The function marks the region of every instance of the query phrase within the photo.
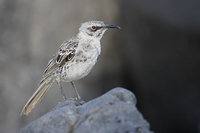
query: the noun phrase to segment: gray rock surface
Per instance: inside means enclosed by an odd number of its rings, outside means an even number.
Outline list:
[[[25,127],[20,130],[20,133],[61,133],[65,132],[74,133],[153,133],[150,131],[148,122],[146,121],[136,107],[136,99],[133,93],[125,89],[121,88],[116,88],[95,99],[81,105],[74,101],[70,100],[59,103],[56,107],[46,114],[29,124]]]

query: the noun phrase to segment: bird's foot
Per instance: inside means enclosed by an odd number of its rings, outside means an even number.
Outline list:
[[[78,99],[78,97],[72,98],[73,97],[66,99],[68,100],[72,100],[77,102],[75,103],[79,103],[77,104],[81,105],[85,103],[85,101],[81,100],[80,96]]]

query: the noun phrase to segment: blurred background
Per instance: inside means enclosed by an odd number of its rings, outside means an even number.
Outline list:
[[[0,0],[0,133],[13,133],[44,114],[54,107],[62,98],[57,85],[55,84],[51,87],[45,97],[27,117],[21,117],[19,113],[24,105],[36,89],[41,78],[44,69],[49,60],[56,52],[62,42],[76,34],[81,23],[90,20],[102,20],[106,23],[120,25],[123,30],[111,30],[106,33],[102,40],[102,52],[96,65],[90,74],[85,78],[77,82],[76,85],[83,99],[87,101],[99,96],[113,88],[119,86],[124,87],[135,93],[138,101],[137,106],[144,116],[150,123],[151,129],[157,133],[200,133],[200,7],[200,0],[134,0],[103,0],[99,1],[95,0],[36,0],[32,1],[22,0]],[[75,96],[73,89],[69,83],[64,83],[65,90],[69,98]]]

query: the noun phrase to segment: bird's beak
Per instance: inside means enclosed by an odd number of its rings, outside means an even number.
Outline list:
[[[121,29],[120,26],[117,25],[107,24],[102,28],[114,28]]]

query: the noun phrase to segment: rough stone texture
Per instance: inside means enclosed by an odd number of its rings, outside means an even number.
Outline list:
[[[65,101],[57,105],[54,109],[38,119],[34,121],[28,125],[24,128],[20,130],[20,133],[36,133],[40,132],[57,133],[67,132],[74,133],[153,133],[149,129],[149,125],[147,121],[143,117],[136,107],[136,99],[133,93],[125,89],[121,88],[116,88],[101,96],[82,105],[78,105],[75,101]]]

